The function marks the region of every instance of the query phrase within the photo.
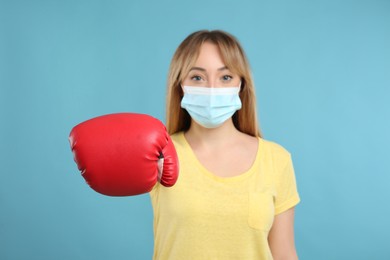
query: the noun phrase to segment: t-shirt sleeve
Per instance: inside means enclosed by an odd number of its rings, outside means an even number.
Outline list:
[[[293,164],[290,153],[289,152],[287,157],[282,164],[279,172],[276,176],[275,185],[276,192],[275,201],[275,216],[295,206],[300,202],[300,198],[298,193],[295,175]]]

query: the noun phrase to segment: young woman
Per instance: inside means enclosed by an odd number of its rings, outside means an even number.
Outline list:
[[[238,41],[231,35],[222,31],[199,31],[190,35],[181,43],[173,57],[169,71],[167,105],[167,129],[173,140],[180,161],[180,175],[175,185],[170,188],[157,184],[150,193],[154,212],[154,224],[155,242],[154,259],[297,259],[294,241],[294,207],[300,200],[296,186],[294,172],[290,154],[280,145],[263,139],[258,128],[254,86],[248,62],[243,50]]]

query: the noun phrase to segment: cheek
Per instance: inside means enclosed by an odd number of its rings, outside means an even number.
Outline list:
[[[183,86],[188,85],[189,84],[189,80],[186,78],[181,81],[181,87],[183,91]]]
[[[186,77],[182,78],[180,82],[181,82],[181,87],[183,90],[183,86],[188,85],[191,83],[191,75],[187,75]]]

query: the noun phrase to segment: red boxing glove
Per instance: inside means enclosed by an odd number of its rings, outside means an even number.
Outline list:
[[[86,121],[74,127],[71,132],[69,138],[75,161],[84,178],[91,188],[102,194],[112,196],[131,196],[149,192],[158,180],[163,185],[169,187],[175,184],[178,177],[178,158],[173,144],[163,124],[158,120],[148,115],[129,113],[120,113],[101,116]],[[163,158],[163,165],[159,172],[158,163]]]

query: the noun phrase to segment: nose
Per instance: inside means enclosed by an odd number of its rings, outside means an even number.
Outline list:
[[[217,87],[214,81],[210,81],[208,85],[209,85],[209,88],[213,88]]]
[[[217,82],[217,78],[212,78],[214,79],[210,79],[208,83],[210,84],[208,84],[210,88],[215,88],[219,87],[219,84]]]

